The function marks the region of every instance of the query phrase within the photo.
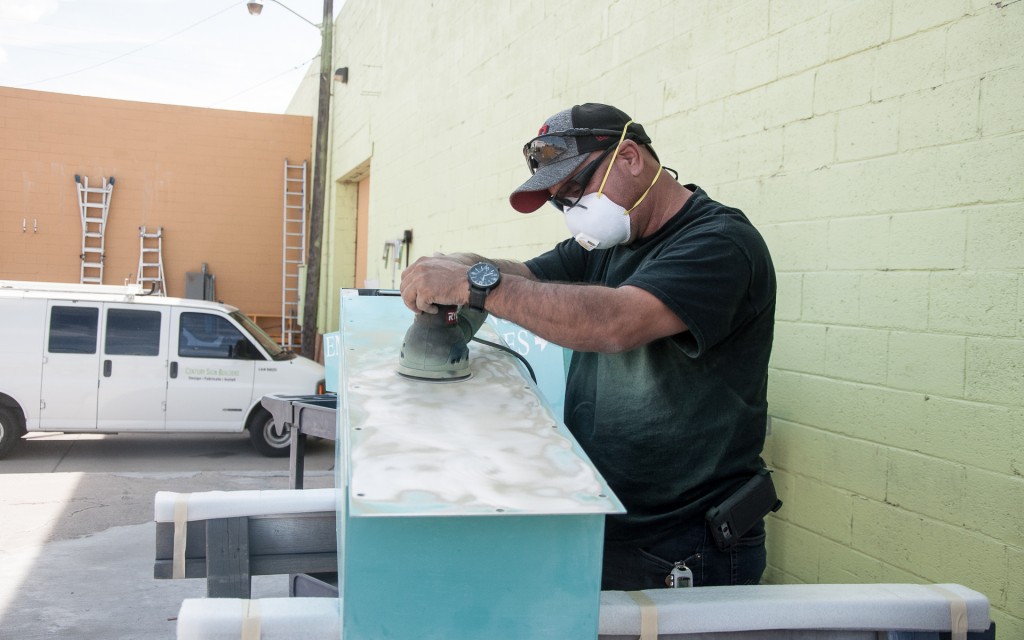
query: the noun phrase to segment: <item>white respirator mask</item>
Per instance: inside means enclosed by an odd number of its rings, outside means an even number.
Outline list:
[[[631,232],[630,220],[627,210],[601,194],[596,192],[584,195],[574,206],[564,212],[565,221],[575,240],[586,250],[605,249],[627,242]]]
[[[631,228],[629,214],[640,204],[656,183],[661,173],[660,163],[653,181],[633,206],[628,209],[614,202],[602,193],[620,146],[625,137],[627,128],[632,121],[628,121],[625,126],[602,181],[597,191],[583,195],[575,205],[564,210],[565,221],[575,240],[587,251],[595,249],[606,249],[628,242],[631,232]]]

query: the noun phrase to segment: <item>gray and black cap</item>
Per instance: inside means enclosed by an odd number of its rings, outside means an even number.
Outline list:
[[[526,144],[523,151],[533,176],[510,194],[510,203],[518,212],[527,213],[535,211],[551,198],[549,189],[569,177],[587,158],[591,152],[606,149],[618,143],[622,130],[632,118],[613,106],[587,102],[559,112],[547,119],[538,132],[538,136]],[[650,145],[651,141],[640,123],[630,123],[625,137],[642,145]]]

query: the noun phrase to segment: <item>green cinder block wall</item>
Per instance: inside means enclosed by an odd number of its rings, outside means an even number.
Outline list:
[[[333,85],[328,226],[331,236],[328,298],[354,269],[352,178],[371,174],[367,280],[389,283],[380,248],[406,228],[415,230],[412,259],[438,251],[470,250],[494,257],[529,258],[567,236],[554,208],[524,217],[508,207],[507,194],[527,176],[520,149],[548,115],[573,104],[596,100],[616,104],[645,124],[663,161],[722,201],[743,208],[769,241],[779,276],[777,328],[769,391],[772,428],[765,452],[786,507],[769,519],[769,582],[958,582],[987,594],[1002,638],[1024,637],[1024,107],[1024,2],[980,0],[519,0],[419,2],[346,1],[336,22],[334,66],[349,66],[349,83]],[[315,91],[300,86],[290,110],[314,114]]]

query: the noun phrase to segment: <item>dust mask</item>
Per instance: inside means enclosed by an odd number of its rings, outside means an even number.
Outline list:
[[[602,193],[618,151],[617,145],[598,191],[583,195],[574,206],[564,211],[565,221],[575,240],[587,251],[595,249],[607,249],[627,242],[631,232],[629,213],[639,205],[657,181],[661,173],[660,165],[652,183],[636,202],[627,210]],[[624,128],[618,144],[621,145],[631,120]]]
[[[583,196],[575,206],[565,211],[565,221],[575,240],[585,249],[589,251],[597,248],[604,249],[621,244],[628,241],[631,229],[628,213],[623,207],[596,193],[591,193]]]

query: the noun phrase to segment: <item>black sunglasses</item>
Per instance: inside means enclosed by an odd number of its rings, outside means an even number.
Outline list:
[[[612,145],[606,149],[583,169],[565,183],[549,200],[551,204],[563,212],[575,206],[584,194],[586,188],[604,159],[615,149],[617,145]]]
[[[601,129],[593,129],[576,128],[563,131],[543,134],[536,137],[524,145],[523,150],[531,175],[541,168],[565,158],[569,150],[568,143],[565,138],[572,137],[605,136],[621,136],[621,131]]]

